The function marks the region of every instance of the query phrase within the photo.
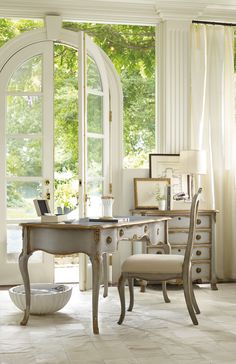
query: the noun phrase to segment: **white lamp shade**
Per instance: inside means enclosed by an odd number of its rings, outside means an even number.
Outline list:
[[[180,152],[180,159],[181,165],[183,172],[190,174],[207,174],[206,155],[206,151],[204,150],[185,150]]]

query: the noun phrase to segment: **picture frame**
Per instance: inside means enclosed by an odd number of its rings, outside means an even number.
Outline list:
[[[171,178],[171,184],[172,200],[174,195],[182,192],[189,196],[189,176],[181,171],[180,154],[149,154],[149,178]]]
[[[45,214],[51,213],[51,211],[49,205],[48,200],[44,199],[35,199],[33,200],[36,211],[38,216],[43,216]]]
[[[170,186],[171,180],[168,178],[134,178],[134,200],[136,209],[161,209],[166,210],[170,209],[171,188]],[[156,196],[157,192],[159,195],[163,195],[164,199],[166,202],[164,208],[160,208],[159,202],[157,201]]]

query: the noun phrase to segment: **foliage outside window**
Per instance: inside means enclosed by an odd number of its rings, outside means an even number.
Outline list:
[[[148,165],[148,154],[155,151],[155,28],[151,26],[116,25],[106,24],[85,24],[64,22],[64,28],[72,30],[83,30],[92,38],[95,43],[103,49],[105,53],[109,56],[121,78],[124,100],[124,119],[123,132],[124,154],[124,168],[140,168]]]

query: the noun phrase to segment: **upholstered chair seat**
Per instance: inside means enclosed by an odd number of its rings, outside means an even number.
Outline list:
[[[122,272],[131,273],[145,273],[168,274],[166,273],[175,274],[182,274],[182,269],[184,258],[185,257],[181,255],[151,254],[137,254],[129,257],[125,260],[122,266]]]

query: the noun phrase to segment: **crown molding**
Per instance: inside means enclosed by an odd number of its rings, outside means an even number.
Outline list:
[[[160,20],[155,10],[155,5],[153,0],[131,0],[127,1],[123,0],[118,1],[114,0],[42,0],[36,2],[35,0],[21,0],[20,5],[18,0],[1,0],[0,5],[0,17],[25,18],[43,18],[47,15],[60,15],[64,20],[71,21],[101,22],[118,23],[123,23],[155,25]]]
[[[234,22],[236,17],[236,5],[235,0],[214,0],[210,1],[202,0],[184,0],[180,1],[176,0],[85,0],[42,0],[38,1],[32,0],[0,0],[0,17],[19,18],[32,18],[36,19],[43,18],[47,15],[60,15],[63,20],[72,21],[94,22],[105,23],[141,24],[154,25],[161,21],[170,20],[186,21],[197,20],[205,20],[227,22]]]

